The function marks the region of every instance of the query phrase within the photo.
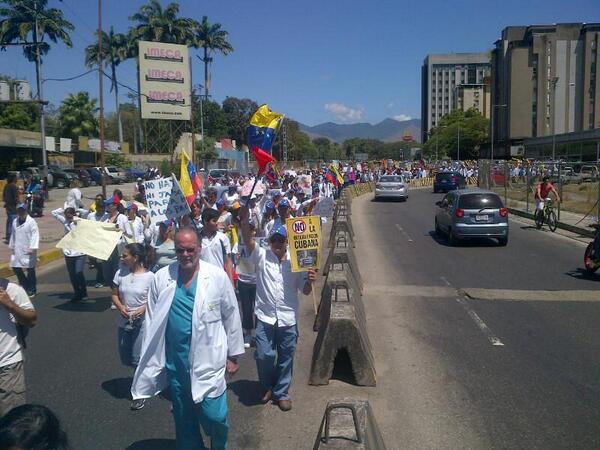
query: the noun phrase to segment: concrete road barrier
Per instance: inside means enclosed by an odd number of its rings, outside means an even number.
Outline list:
[[[329,311],[331,302],[335,302],[342,301],[354,303],[358,315],[358,319],[366,323],[366,315],[364,305],[359,287],[357,281],[348,269],[329,271],[322,289],[321,298],[313,327],[313,331],[318,331],[323,324],[324,311]]]
[[[327,276],[330,270],[343,270],[347,268],[356,281],[361,294],[363,290],[363,284],[362,277],[359,270],[355,254],[351,246],[344,248],[331,248],[328,254],[323,271],[323,276]]]
[[[355,235],[350,218],[350,216],[343,217],[341,216],[334,216],[332,225],[332,229],[331,233],[334,234],[338,231],[343,231],[350,234],[353,240],[354,240]]]
[[[350,247],[355,247],[355,243],[350,232],[333,226],[328,245],[329,248]]]
[[[346,398],[328,401],[313,449],[314,450],[343,449],[378,450],[386,450],[385,444],[369,402],[365,400]]]
[[[368,338],[365,321],[355,302],[332,301],[322,303],[319,314],[321,325],[314,345],[309,384],[314,385],[327,385],[333,374],[336,361],[338,356],[343,357],[343,352],[348,357],[350,364],[349,373],[343,374],[350,377],[353,383],[364,386],[376,386],[376,375],[371,345]],[[342,365],[340,357],[338,364]]]

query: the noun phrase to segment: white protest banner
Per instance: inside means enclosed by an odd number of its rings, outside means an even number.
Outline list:
[[[56,244],[56,248],[66,249],[83,253],[101,260],[107,260],[121,238],[122,232],[116,228],[115,224],[111,223],[92,221],[84,219],[78,219],[75,227]]]
[[[333,217],[335,205],[335,200],[331,197],[320,197],[318,202],[312,211],[312,215],[329,218]]]
[[[184,215],[190,212],[189,206],[183,194],[180,186],[174,175],[168,178],[163,178],[156,180],[151,180],[144,182],[147,205],[150,215],[151,223],[156,224],[169,219],[175,219]]]

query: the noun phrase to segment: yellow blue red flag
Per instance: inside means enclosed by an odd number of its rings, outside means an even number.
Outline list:
[[[262,150],[271,153],[273,144],[275,139],[276,133],[284,117],[284,115],[270,110],[267,104],[264,104],[259,107],[253,115],[247,128],[247,144],[250,149],[257,147]]]
[[[181,156],[180,177],[179,181],[184,195],[189,205],[191,205],[202,187],[202,182],[193,163],[189,158],[186,152],[182,150]]]

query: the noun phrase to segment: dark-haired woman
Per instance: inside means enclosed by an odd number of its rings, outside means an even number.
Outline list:
[[[123,364],[134,368],[138,366],[143,336],[142,327],[150,287],[155,275],[145,269],[144,264],[146,257],[144,245],[135,243],[125,246],[121,255],[121,266],[116,273],[113,281],[112,302],[120,313],[118,325],[118,343],[120,359]],[[136,400],[131,403],[131,410],[138,410],[144,407],[144,400]]]

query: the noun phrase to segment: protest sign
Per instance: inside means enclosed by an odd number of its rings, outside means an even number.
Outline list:
[[[335,205],[335,200],[331,197],[320,197],[318,202],[312,211],[312,215],[321,217],[325,217],[329,218],[333,217]]]
[[[320,217],[316,216],[304,216],[306,217],[287,218],[286,223],[289,249],[292,268],[292,272],[300,272],[319,268],[321,238]]]
[[[73,229],[60,240],[56,245],[57,248],[66,249],[79,252],[101,260],[108,260],[112,252],[121,238],[122,231],[118,230],[115,224],[111,223],[92,221],[84,219],[78,219]]]
[[[244,197],[250,195],[252,188],[254,184],[254,180],[247,180],[242,187],[241,193],[241,197]],[[254,189],[253,193],[257,195],[265,194],[264,193],[264,186],[262,182],[258,181]]]
[[[156,180],[149,180],[144,183],[147,205],[150,215],[151,223],[156,224],[169,219],[175,219],[190,213],[190,208],[178,182],[174,175],[168,178],[163,178]]]

